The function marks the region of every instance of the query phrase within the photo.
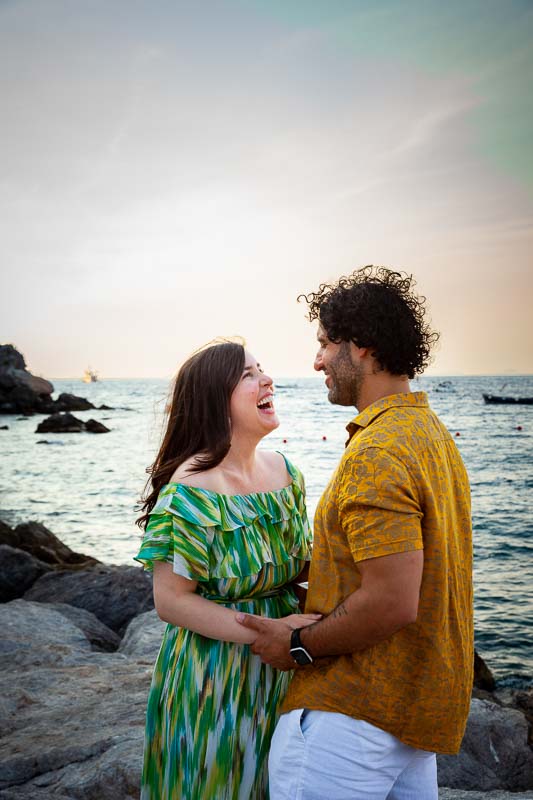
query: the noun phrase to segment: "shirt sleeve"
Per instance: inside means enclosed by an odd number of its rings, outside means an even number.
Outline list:
[[[415,484],[404,464],[398,459],[379,447],[369,447],[346,459],[339,494],[339,518],[355,562],[398,553],[423,549],[421,523],[422,513]]]

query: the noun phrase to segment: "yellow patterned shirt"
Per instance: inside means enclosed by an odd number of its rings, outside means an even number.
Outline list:
[[[417,621],[379,644],[352,654],[317,659],[313,665],[296,671],[283,710],[307,708],[347,714],[366,721],[390,733],[412,747],[444,753],[458,752],[469,711],[473,666],[472,546],[469,483],[460,454],[447,429],[430,409],[424,392],[389,395],[370,405],[347,426],[350,437],[343,456],[317,507],[306,611],[328,614],[362,584],[357,565],[359,561],[396,553],[424,549],[424,567]]]

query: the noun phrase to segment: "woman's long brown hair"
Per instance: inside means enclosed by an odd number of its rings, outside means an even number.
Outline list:
[[[245,352],[243,344],[225,341],[207,347],[193,354],[181,367],[175,381],[166,429],[160,449],[153,464],[147,471],[150,475],[141,504],[142,515],[137,519],[137,525],[144,528],[161,489],[168,482],[179,465],[191,457],[196,457],[190,472],[198,472],[210,469],[218,465],[229,452],[231,440],[230,399],[242,375],[245,363]]]

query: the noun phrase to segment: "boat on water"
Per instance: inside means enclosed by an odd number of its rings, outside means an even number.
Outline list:
[[[89,366],[84,372],[82,380],[85,384],[86,383],[98,382],[98,376],[97,372],[93,370]]]
[[[483,394],[483,398],[486,404],[524,404],[533,405],[533,397],[520,397],[504,396],[500,396],[489,394]]]
[[[451,392],[455,391],[453,384],[450,380],[445,380],[440,382],[435,388],[435,391],[440,393]]]

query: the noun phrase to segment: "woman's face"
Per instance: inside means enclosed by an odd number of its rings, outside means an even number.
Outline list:
[[[275,411],[273,402],[274,388],[272,378],[265,374],[254,356],[245,350],[245,363],[241,377],[231,396],[230,403],[231,420],[233,433],[238,431],[265,436],[280,425]]]

